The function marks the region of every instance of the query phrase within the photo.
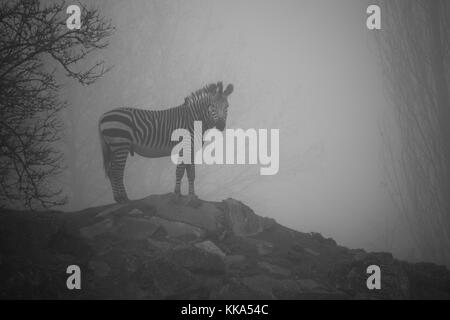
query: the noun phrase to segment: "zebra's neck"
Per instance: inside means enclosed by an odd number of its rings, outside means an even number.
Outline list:
[[[210,97],[206,97],[198,101],[194,104],[184,104],[185,109],[186,107],[188,117],[190,122],[191,120],[193,126],[194,121],[201,121],[202,123],[203,132],[214,127],[214,125],[210,119],[209,114],[208,107],[210,103]]]

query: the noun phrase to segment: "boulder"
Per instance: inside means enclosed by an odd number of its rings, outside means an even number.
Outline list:
[[[237,236],[248,236],[255,235],[269,228],[274,224],[274,220],[266,218],[261,217],[255,214],[249,207],[245,205],[240,202],[233,199],[228,199],[223,201],[225,214],[224,220],[226,225],[233,234]]]
[[[183,222],[175,221],[171,221],[163,219],[157,216],[154,216],[149,219],[150,222],[161,227],[165,230],[166,236],[170,238],[183,239],[181,240],[189,241],[197,239],[204,235],[204,231],[200,228]]]
[[[149,219],[141,218],[128,217],[124,217],[114,228],[111,232],[116,236],[122,239],[136,240],[145,239],[150,237],[160,228],[160,224],[156,223]]]
[[[212,291],[208,299],[217,300],[242,300],[263,299],[268,297],[258,292],[253,291],[240,282],[237,278],[231,278],[228,283],[226,283],[219,288]]]
[[[145,215],[143,211],[137,208],[133,208],[129,213],[128,211],[128,215],[133,216],[143,216]]]
[[[303,250],[309,254],[318,257],[316,256],[320,256],[320,253],[319,253],[314,250],[310,248],[303,248]]]
[[[209,232],[214,233],[220,230],[220,219],[222,212],[212,203],[203,201],[201,207],[195,208],[189,206],[183,205],[183,202],[178,204],[173,202],[172,199],[173,195],[168,194],[161,196],[150,196],[139,201],[146,206],[151,206],[155,208],[155,214],[161,218],[170,221],[176,221],[185,223],[199,228]]]
[[[112,205],[105,209],[99,212],[95,217],[98,218],[105,218],[105,217],[114,213],[128,206],[129,205],[125,203],[123,204],[116,204]]]
[[[221,274],[225,273],[225,263],[222,257],[214,253],[211,253],[202,249],[200,249],[194,246],[187,245],[183,245],[174,248],[168,252],[168,259],[173,263],[194,272],[210,274]]]
[[[150,247],[150,248],[164,252],[165,252],[172,248],[173,246],[174,245],[170,243],[165,241],[161,241],[154,239],[149,238],[147,241]]]
[[[91,225],[84,227],[80,229],[80,235],[85,238],[90,239],[92,239],[100,235],[102,235],[111,232],[113,228],[113,220],[111,219],[105,219],[101,221]]]
[[[292,279],[277,279],[263,275],[254,275],[256,276],[247,277],[242,280],[243,284],[253,291],[263,296],[267,299],[297,299],[301,297],[303,291],[298,282]]]
[[[104,277],[108,275],[110,271],[110,268],[108,264],[102,261],[98,260],[91,260],[88,265],[89,268],[93,271],[96,276],[100,277]]]
[[[206,251],[210,253],[215,254],[221,257],[225,257],[225,253],[219,248],[211,241],[209,240],[205,240],[207,241],[200,242],[195,244],[196,247]]]
[[[335,282],[335,286],[341,290],[345,291],[355,299],[408,299],[410,296],[410,284],[407,274],[401,264],[393,258],[391,254],[383,253],[369,253],[357,252],[357,258],[349,263],[345,263],[340,265],[332,272],[331,277]],[[366,280],[368,276],[367,269],[371,265],[377,265],[382,269],[381,282],[382,290],[367,290]]]
[[[310,291],[319,290],[323,288],[321,285],[314,280],[312,279],[298,279],[297,282],[302,290],[305,291]]]
[[[134,274],[135,279],[133,281],[139,288],[145,292],[146,298],[161,299],[188,299],[192,291],[199,287],[192,275],[179,264],[175,264],[164,258],[150,258],[139,264],[138,268]]]
[[[262,261],[264,262],[259,262],[258,265],[260,268],[269,273],[274,275],[286,277],[290,276],[291,272],[287,269],[267,262]]]
[[[226,263],[227,268],[245,268],[246,266],[246,257],[243,255],[228,255],[224,257],[225,265]]]

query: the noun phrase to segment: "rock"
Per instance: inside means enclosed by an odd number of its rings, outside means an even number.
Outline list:
[[[276,298],[273,293],[273,289],[276,285],[276,280],[263,275],[255,275],[257,276],[246,277],[242,279],[242,283],[248,288],[253,291],[257,294],[268,300],[272,300]]]
[[[229,283],[225,284],[219,288],[212,291],[209,298],[213,300],[248,300],[262,298],[266,297],[263,295],[259,296],[259,294],[252,291],[236,279],[232,278]]]
[[[160,225],[148,219],[142,218],[138,218],[124,217],[117,225],[112,232],[117,236],[122,239],[127,239],[134,240],[145,239],[152,236],[160,227]]]
[[[187,245],[183,245],[173,249],[168,252],[168,259],[173,263],[184,267],[191,271],[196,272],[211,274],[221,274],[225,273],[225,263],[221,256],[209,252],[192,246]]]
[[[110,219],[106,219],[99,222],[89,226],[84,227],[80,229],[80,235],[85,238],[90,239],[92,239],[98,236],[106,233],[111,232],[111,231],[113,227],[113,221]]]
[[[303,292],[299,284],[295,280],[289,279],[276,279],[263,275],[254,275],[256,276],[247,277],[242,280],[243,284],[260,295],[264,296],[265,299],[296,299],[300,298]]]
[[[192,291],[198,287],[194,278],[189,272],[182,268],[180,264],[175,264],[163,258],[146,259],[139,267],[134,274],[136,278],[136,283],[146,294],[146,298],[157,299],[189,299]]]
[[[257,244],[257,250],[259,255],[266,255],[271,253],[273,249],[273,244],[269,242],[265,241],[259,241]]]
[[[129,213],[128,211],[128,215],[133,216],[142,216],[144,215],[144,211],[143,213],[142,210],[135,208],[133,208]]]
[[[132,273],[132,274],[136,272],[140,266],[141,262],[139,258],[133,255],[126,255],[124,261],[124,265],[125,269],[128,273]]]
[[[314,256],[320,256],[320,253],[317,252],[312,249],[308,248],[303,248],[304,251]]]
[[[410,298],[424,300],[432,299],[443,300],[450,300],[450,274],[448,270],[445,266],[440,266],[430,263],[402,263],[403,267],[408,277],[408,281],[410,285]]]
[[[112,239],[102,238],[97,238],[91,245],[91,246],[98,257],[104,255],[113,249],[113,244],[111,240]]]
[[[123,204],[117,204],[113,205],[102,211],[95,216],[97,218],[103,218],[129,205],[125,203]]]
[[[282,280],[277,280],[272,290],[275,295],[278,299],[287,300],[287,299],[291,300],[295,300],[303,298],[304,292],[302,292],[302,289],[298,282],[292,279],[280,279]]]
[[[159,241],[154,239],[148,238],[150,239],[147,239],[148,244],[153,248],[164,252],[170,250],[173,246],[171,243],[163,241]]]
[[[392,254],[387,252],[375,252],[371,254],[375,257],[376,257],[377,260],[384,264],[389,264],[394,262],[394,259]]]
[[[240,246],[240,250],[244,250],[248,254],[255,254],[259,256],[265,256],[271,254],[273,251],[274,247],[273,243],[270,242],[265,240],[253,238],[251,237],[237,237],[235,238],[240,240],[235,244]]]
[[[224,257],[226,256],[224,252],[219,248],[211,241],[209,240],[208,240],[198,243],[195,244],[196,247],[211,253],[219,256]]]
[[[323,286],[322,286],[314,280],[312,279],[298,279],[297,282],[302,290],[307,291],[311,291],[318,290],[323,288]]]
[[[240,246],[243,247],[245,246],[248,250],[254,251],[257,255],[264,256],[269,254],[273,252],[274,246],[271,242],[265,240],[249,237],[243,237],[241,238],[240,239]]]
[[[171,238],[182,239],[186,241],[189,241],[197,239],[203,236],[204,234],[203,230],[199,228],[182,222],[174,221],[170,221],[154,216],[149,219],[153,224],[161,226],[167,232],[167,237]]]
[[[224,257],[224,260],[227,267],[236,267],[240,266],[244,263],[246,259],[245,256],[241,255],[228,255]]]
[[[351,251],[354,254],[353,259],[356,261],[362,261],[368,257],[368,252],[367,254],[364,250],[358,249]]]
[[[300,288],[302,292],[298,297],[300,299],[319,299],[326,300],[330,299],[335,300],[340,300],[345,299],[346,301],[349,297],[344,293],[340,291],[336,290],[332,288],[329,288],[319,283],[313,279],[300,279],[296,281]]]
[[[94,271],[95,275],[99,277],[104,277],[108,275],[110,271],[110,268],[108,264],[102,261],[98,260],[91,260],[88,265],[89,268]]]
[[[70,232],[67,227],[63,225],[59,230],[50,237],[48,243],[48,247],[51,251],[55,253],[66,254],[78,257],[81,257],[85,255],[89,255],[92,250],[85,240],[80,238],[79,234],[76,234],[76,232]]]
[[[258,265],[260,267],[267,272],[272,273],[270,274],[287,277],[292,273],[290,271],[282,267],[266,262],[259,262]]]
[[[255,214],[251,209],[240,202],[233,199],[228,199],[223,201],[225,209],[225,223],[234,235],[241,236],[249,236],[257,234],[270,227],[274,222],[274,220],[269,219],[261,217]]]
[[[174,204],[171,200],[172,195],[170,194],[160,196],[150,196],[144,199],[140,200],[145,206],[151,206],[155,208],[155,214],[161,218],[166,220],[182,222],[213,233],[217,232],[221,229],[220,222],[220,218],[222,213],[214,204],[207,202],[203,202],[201,206],[197,208],[185,206],[183,202],[179,204]],[[182,197],[181,201],[187,201],[188,201],[187,197]]]
[[[320,243],[320,244],[328,246],[335,246],[337,245],[334,239],[330,238],[324,238],[320,233],[312,232],[310,234],[312,238]]]
[[[358,260],[354,260],[349,263],[345,263],[339,266],[332,272],[331,277],[334,281],[337,288],[344,291],[356,299],[409,299],[410,283],[407,275],[401,264],[393,259],[392,255],[384,253],[374,253],[362,254],[360,251],[361,255]],[[382,290],[368,290],[366,284],[367,276],[367,267],[371,265],[376,265],[380,267],[382,273],[381,280]]]
[[[286,300],[295,299],[293,300],[302,299],[342,299],[346,297],[342,293],[335,291],[330,291],[315,281],[311,279],[296,280],[292,279],[276,279],[262,275],[258,275],[254,276],[243,278],[243,284],[253,291],[254,291],[262,295],[267,299],[281,299]]]

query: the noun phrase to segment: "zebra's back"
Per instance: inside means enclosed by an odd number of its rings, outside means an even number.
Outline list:
[[[141,109],[124,107],[111,110],[103,114],[100,119],[99,124],[100,131],[104,138],[106,143],[113,149],[128,148],[132,155],[134,151],[139,154],[146,157],[158,157],[169,156],[173,147],[177,142],[171,141],[171,136],[173,131],[178,128],[188,128],[187,118],[187,112],[182,106],[163,110],[145,110]]]

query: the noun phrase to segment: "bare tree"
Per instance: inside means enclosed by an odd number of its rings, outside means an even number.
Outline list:
[[[448,81],[449,71],[449,42],[447,36],[450,25],[450,10],[445,1],[437,0],[417,1],[397,0],[395,1],[381,1],[383,8],[383,29],[377,38],[380,50],[385,76],[388,80],[389,93],[396,111],[395,127],[384,126],[382,132],[386,146],[388,187],[393,199],[408,225],[421,258],[441,263],[450,263],[450,128],[448,124],[450,120],[449,85]],[[397,128],[399,140],[393,139],[392,128]]]
[[[1,3],[0,8],[0,139],[1,143],[0,164],[0,196],[1,206],[15,207],[20,206],[31,208],[46,207],[63,204],[66,200],[61,188],[55,187],[52,179],[59,175],[64,168],[63,155],[57,147],[63,127],[58,115],[67,104],[57,96],[60,85],[57,80],[58,65],[66,75],[84,85],[89,85],[104,75],[108,70],[102,61],[97,61],[86,67],[81,64],[92,52],[105,48],[108,44],[107,39],[114,30],[110,23],[101,16],[97,9],[81,7],[81,28],[70,30],[66,24],[67,14],[65,1],[44,5],[38,0],[9,0]]]

